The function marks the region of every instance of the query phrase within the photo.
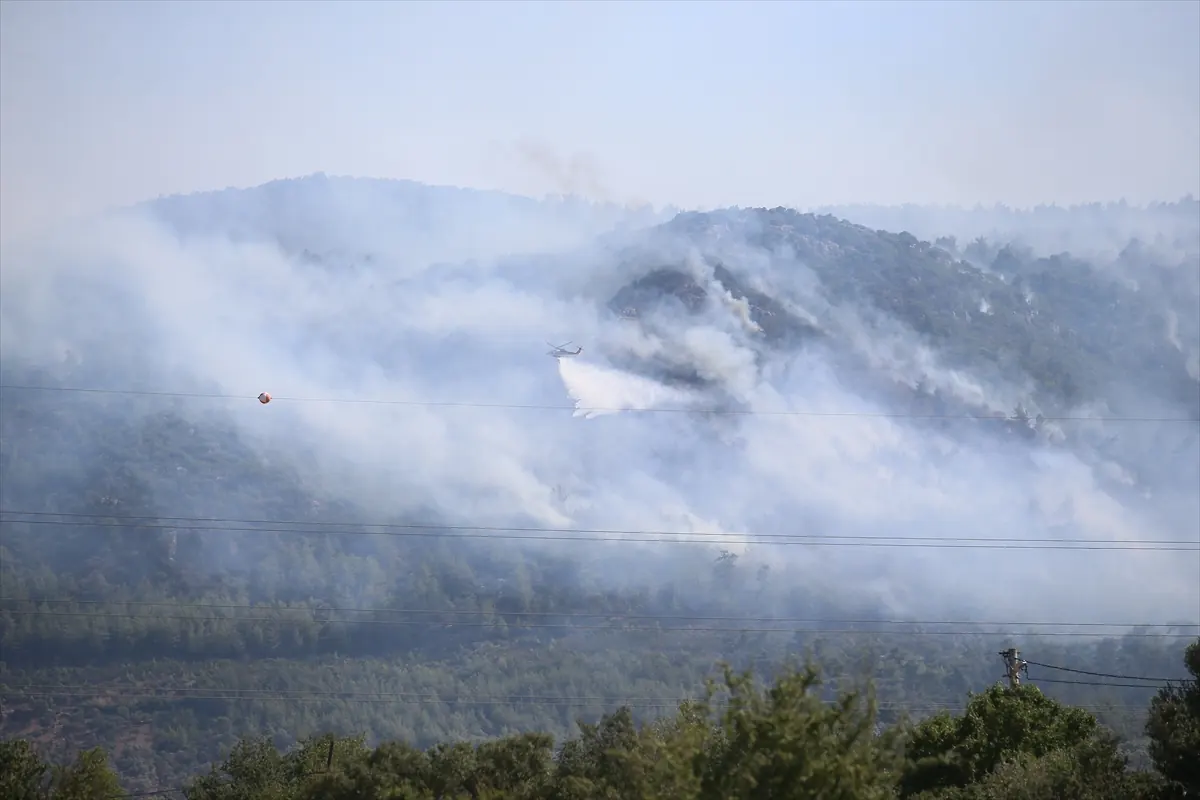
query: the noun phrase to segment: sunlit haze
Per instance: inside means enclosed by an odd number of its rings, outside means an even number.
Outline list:
[[[5,240],[55,219],[174,193],[250,185],[319,171],[533,193],[575,193],[616,202],[697,207],[752,205],[807,207],[851,202],[968,204],[1172,200],[1200,188],[1200,2],[991,3],[987,2],[726,3],[24,2],[6,0],[0,6],[0,225]]]
[[[368,797],[978,799],[1162,800],[1191,763],[1200,722],[1200,386],[1200,1],[984,2],[18,2],[0,0],[0,773],[0,796],[360,799]]]

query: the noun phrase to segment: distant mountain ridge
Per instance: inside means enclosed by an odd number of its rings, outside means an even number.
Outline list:
[[[83,265],[94,249],[86,241],[59,273],[30,271],[21,277],[49,298],[4,278],[4,346],[4,382],[256,397],[264,389],[284,398],[265,408],[203,406],[201,401],[5,393],[1,410],[5,488],[19,507],[97,509],[101,498],[114,497],[148,515],[307,519],[315,507],[347,509],[343,518],[590,527],[664,530],[847,531],[857,535],[885,526],[936,527],[916,505],[902,522],[857,517],[858,498],[819,513],[828,468],[857,447],[866,465],[846,466],[846,481],[876,474],[872,447],[908,436],[878,470],[911,482],[897,503],[957,479],[969,487],[998,485],[1014,473],[1029,481],[997,503],[1016,530],[1065,536],[1095,524],[1080,500],[1029,498],[1065,461],[1088,496],[1175,530],[1186,529],[1200,474],[1200,384],[1189,369],[1199,351],[1200,311],[1189,305],[1188,261],[1132,244],[1112,264],[1046,255],[997,242],[932,241],[781,207],[681,213],[656,224],[603,206],[593,217],[583,206],[398,182],[319,177],[152,202],[141,209],[167,226],[124,230],[93,257],[111,272]],[[803,414],[894,419],[893,429],[844,438],[827,422],[828,439],[784,447],[797,464],[760,479],[753,472],[792,431],[770,431],[764,419]],[[562,415],[517,419],[516,408],[675,406],[682,396],[699,413],[630,420],[605,430]],[[236,546],[210,545],[221,569],[269,569],[276,586],[287,547],[249,536]],[[583,345],[576,381],[543,354],[546,338]],[[811,497],[789,482],[808,451],[824,454]],[[374,572],[353,581],[356,594],[383,591],[384,580]],[[178,547],[200,565],[203,537],[183,537]],[[960,530],[976,503],[972,494],[955,517],[940,530]],[[429,402],[425,425],[405,426]],[[503,405],[484,426],[479,408]],[[915,603],[934,593],[905,586]],[[882,586],[886,563],[867,572]],[[741,412],[717,421],[704,410]],[[1137,426],[1104,418],[1147,418]]]
[[[672,209],[657,210],[649,206],[632,208],[570,196],[537,199],[507,192],[425,184],[414,181],[316,175],[272,181],[256,187],[162,197],[138,205],[183,235],[217,234],[244,239],[274,239],[287,253],[356,258],[399,255],[405,247],[429,247],[429,242],[419,234],[423,228],[458,229],[465,238],[488,231],[492,237],[474,247],[455,248],[431,255],[432,260],[443,261],[475,257],[497,245],[540,250],[578,243],[608,230],[648,225],[671,217]],[[394,220],[393,231],[379,231],[377,214],[381,208]],[[371,225],[361,225],[358,216],[371,219]],[[510,228],[507,238],[496,230]]]

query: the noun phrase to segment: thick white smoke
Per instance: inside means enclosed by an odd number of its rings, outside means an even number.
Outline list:
[[[1155,486],[1160,504],[1138,502],[1111,489],[1102,464],[1048,441],[1005,442],[983,421],[965,433],[920,424],[848,379],[827,345],[769,348],[742,302],[725,293],[697,315],[665,311],[651,318],[625,318],[607,307],[613,291],[639,273],[609,248],[570,254],[604,224],[566,223],[537,206],[460,218],[446,208],[407,222],[384,194],[298,182],[277,201],[307,209],[298,225],[282,214],[246,216],[231,195],[205,212],[205,197],[191,198],[192,215],[169,226],[148,211],[131,212],[4,255],[1,342],[5,360],[54,365],[67,349],[101,364],[108,387],[210,392],[245,397],[247,402],[193,400],[179,409],[199,416],[221,406],[247,438],[328,496],[353,501],[367,518],[424,517],[456,524],[682,532],[737,542],[747,534],[908,538],[960,545],[965,537],[1125,540],[1197,539],[1200,523],[1194,486]],[[1200,600],[1196,553],[869,547],[860,542],[818,548],[754,543],[737,549],[836,593],[884,596],[902,612],[954,616],[953,608],[987,606],[991,618],[1193,619]],[[930,385],[983,409],[1008,412],[1028,392],[1028,377],[946,368],[933,349],[886,314],[834,303],[803,264],[739,241],[727,266],[824,327],[873,374],[910,387]],[[551,359],[544,343],[570,340],[585,348],[578,358]],[[1181,462],[1197,455],[1194,429],[1176,427],[1182,437]],[[617,544],[636,562],[646,549],[669,558],[668,546]],[[672,380],[634,363],[688,372],[688,380]],[[261,390],[277,396],[267,407],[252,401]]]

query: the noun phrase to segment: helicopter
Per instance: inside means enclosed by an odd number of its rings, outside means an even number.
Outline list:
[[[574,351],[566,350],[565,347],[572,343],[568,341],[562,345],[555,345],[548,342],[546,343],[553,349],[547,352],[547,354],[557,359],[565,357],[573,357],[579,355],[582,351],[582,347],[578,346]]]

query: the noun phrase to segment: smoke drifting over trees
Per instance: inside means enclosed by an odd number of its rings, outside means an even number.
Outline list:
[[[547,201],[405,183],[315,176],[250,189],[163,199],[4,249],[0,286],[0,485],[3,494],[4,658],[31,681],[58,664],[79,684],[116,679],[127,656],[179,659],[137,679],[146,685],[198,680],[188,663],[209,657],[404,658],[465,668],[467,647],[660,648],[679,658],[653,667],[655,691],[697,682],[714,655],[773,659],[810,645],[822,631],[879,631],[861,620],[908,620],[881,633],[930,632],[927,620],[956,620],[988,656],[1019,620],[1060,621],[1057,634],[1119,635],[1151,623],[1194,635],[1200,612],[1200,216],[1194,199],[1160,206],[1038,210],[1030,213],[846,209],[831,217],[778,208],[668,214],[563,199]],[[578,357],[549,359],[546,341],[583,346]],[[416,725],[427,740],[458,730],[428,719]],[[623,617],[616,633],[585,634],[576,614],[594,627]],[[667,613],[680,614],[687,636],[662,631]],[[627,629],[639,613],[655,619],[655,633]],[[483,734],[508,724],[492,717],[466,727]],[[748,628],[702,629],[732,615]],[[406,609],[442,615],[397,622]],[[1177,662],[1173,648],[1142,657]]]
[[[1162,247],[1127,245],[1108,263],[1045,255],[989,242],[938,245],[782,209],[683,214],[657,227],[591,237],[625,220],[618,209],[398,184],[317,177],[238,192],[169,198],[4,257],[4,383],[279,397],[271,406],[197,398],[105,397],[5,390],[6,406],[71,426],[70,453],[24,446],[15,426],[6,431],[6,458],[17,458],[22,477],[5,491],[7,507],[50,511],[44,482],[114,464],[101,441],[121,424],[136,432],[171,413],[191,438],[234,437],[275,476],[290,474],[323,505],[343,503],[357,520],[684,532],[750,542],[737,552],[810,583],[920,616],[967,606],[1018,615],[1035,603],[1074,618],[1187,617],[1197,604],[1194,554],[775,546],[747,534],[781,535],[1142,541],[1191,539],[1199,524],[1195,488],[1200,478],[1196,232],[1178,229],[1194,202],[1139,212],[1140,231],[1159,218],[1172,238]],[[220,463],[199,464],[182,441],[173,453],[121,465],[151,514],[237,517],[264,513],[244,475],[230,492]],[[195,542],[187,566],[221,572],[235,564],[235,539]],[[584,344],[578,360],[545,358],[546,339]],[[562,411],[489,406],[564,406],[575,403],[590,420]],[[650,563],[631,545],[619,548],[632,565]],[[650,546],[648,556],[669,565],[672,551]],[[1087,562],[1087,580],[1074,582],[1072,565]],[[284,503],[270,518],[296,516]],[[611,579],[631,578],[623,564]]]

